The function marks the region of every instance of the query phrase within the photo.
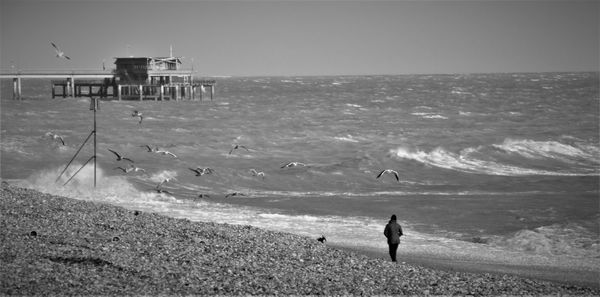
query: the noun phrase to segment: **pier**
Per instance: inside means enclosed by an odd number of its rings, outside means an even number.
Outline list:
[[[128,57],[124,58],[115,58],[116,69],[108,71],[18,71],[8,73],[0,73],[0,78],[13,80],[13,99],[22,100],[22,86],[23,80],[33,78],[50,79],[52,98],[59,97],[97,97],[116,100],[176,100],[203,100],[205,96],[210,96],[211,102],[215,96],[215,80],[200,80],[194,81],[193,71],[180,69],[181,58],[175,57]]]

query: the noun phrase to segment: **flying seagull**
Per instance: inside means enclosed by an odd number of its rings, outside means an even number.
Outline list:
[[[225,198],[227,198],[235,196],[246,196],[243,193],[235,192],[231,193],[230,193],[225,196]]]
[[[119,169],[121,170],[125,173],[142,171],[142,172],[146,172],[145,171],[143,168],[137,167],[132,164],[130,166],[126,168],[121,167],[117,167],[113,169],[115,170]]]
[[[51,42],[51,44],[54,48],[56,53],[56,57],[61,58],[62,58],[70,60],[70,57],[66,56],[64,52],[60,50],[60,49],[55,43]]]
[[[164,182],[165,184],[165,181],[163,181],[163,182],[157,185],[154,190],[158,193],[172,194],[168,191],[163,189],[162,186]]]
[[[59,141],[63,144],[61,145],[65,145],[65,143],[62,137],[62,136],[56,134],[52,132],[48,132],[44,135],[47,137],[49,137],[53,139],[54,140],[61,140]]]
[[[121,156],[120,154],[113,150],[109,149],[107,150],[111,151],[114,155],[115,154],[117,158],[117,162],[118,161],[126,160],[131,162],[134,163],[134,161],[126,157]]]
[[[143,145],[139,147],[143,147],[147,149],[147,152],[154,152],[158,149],[154,148],[153,148],[148,145]]]
[[[191,168],[188,169],[196,173],[196,176],[201,176],[205,174],[211,174],[214,170],[210,168],[201,168],[199,167],[195,169]]]
[[[265,176],[264,172],[258,172],[258,171],[254,169],[250,169],[250,173],[251,172],[253,176],[262,177],[264,180]]]
[[[380,178],[382,175],[387,173],[390,174],[394,174],[395,177],[398,182],[399,180],[399,175],[397,171],[390,169],[385,169],[378,174],[376,178]]]
[[[162,185],[171,181],[172,180],[178,180],[174,177],[169,177],[171,178],[166,178],[156,187],[160,187],[158,186],[162,187]]]
[[[289,163],[288,163],[282,166],[281,168],[285,168],[301,166],[306,166],[306,164],[299,162],[291,162]]]
[[[153,152],[164,155],[169,155],[175,158],[177,158],[177,156],[175,154],[165,150],[159,150],[158,148]]]
[[[139,119],[138,125],[139,124],[141,124],[143,119],[143,114],[140,112],[136,110],[135,109],[131,115],[133,117],[138,117]]]
[[[235,144],[231,150],[230,150],[229,154],[230,154],[235,150],[241,148],[247,149],[245,150],[249,151],[250,150],[246,147],[242,145]]]

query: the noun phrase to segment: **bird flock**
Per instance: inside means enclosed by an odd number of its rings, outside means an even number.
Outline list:
[[[133,165],[134,161],[130,158],[112,149],[107,149],[114,154],[117,162],[122,161],[131,162],[126,166],[115,167],[114,170],[120,170],[125,174],[140,172],[147,173],[144,169],[137,167]],[[146,144],[139,146],[145,149],[146,152],[167,156],[174,158],[178,158],[176,154],[158,147]],[[199,166],[194,168],[188,166],[187,168],[195,177],[200,177],[213,174],[216,172],[213,168]],[[377,174],[376,179],[380,179],[385,175],[391,175],[395,178],[397,182],[400,182],[400,177],[398,171],[391,169],[383,169]],[[158,183],[152,190],[158,193],[172,194],[172,193],[164,189],[165,184],[176,178],[167,179],[167,178]],[[228,155],[232,154],[237,150],[245,150],[247,153],[253,151],[245,145],[234,143],[229,150]],[[285,164],[280,167],[282,169],[298,167],[305,167],[309,165],[301,162],[293,161]],[[248,171],[253,177],[260,178],[264,180],[266,176],[265,172],[252,168]],[[143,117],[143,113],[135,109],[130,116],[139,118],[138,124],[142,125]],[[245,193],[233,192],[225,195],[225,198],[245,196]],[[210,195],[203,193],[199,193],[197,198],[210,198]]]
[[[125,166],[117,166],[112,170],[119,170],[126,174],[140,172],[147,174],[145,169],[135,166],[132,159],[112,149],[108,149],[116,158],[116,162],[130,162]],[[145,148],[147,152],[178,158],[176,154],[166,150],[163,150],[156,146],[152,147],[149,145],[142,145],[141,147]],[[171,191],[165,190],[163,186],[176,178],[173,177],[169,178],[165,178],[151,190],[161,194],[167,194],[172,195]],[[215,170],[208,167],[203,168],[199,167],[193,168],[187,167],[197,177],[213,174]],[[396,181],[400,182],[400,178],[398,172],[392,169],[384,169],[376,176],[376,180],[380,178],[385,174],[390,174],[394,176]],[[68,60],[72,59],[63,52],[52,40],[51,44],[54,49],[57,58]],[[47,132],[44,136],[54,141],[58,141],[64,146],[66,145],[63,137],[53,132]],[[308,166],[304,163],[294,161],[283,165],[281,169],[296,167],[303,167]],[[227,155],[231,155],[236,150],[243,149],[250,153],[250,148],[239,144],[234,144]],[[144,117],[142,112],[135,110],[131,113],[131,117],[138,118],[138,125],[141,125]],[[253,177],[259,177],[265,180],[265,173],[253,168],[249,170]],[[225,198],[245,196],[245,193],[233,192],[225,195]],[[200,198],[211,198],[208,194],[201,193],[197,195]],[[323,243],[326,239],[324,235],[316,239]],[[105,69],[104,62],[102,60],[102,68]],[[202,91],[204,91],[204,87],[201,85]]]
[[[120,166],[114,167],[113,170],[120,170],[124,174],[138,173],[139,172],[148,175],[145,169],[136,166],[133,159],[109,147],[108,151],[114,155],[115,162],[127,164]],[[145,144],[138,147],[144,148],[147,153],[153,153],[174,158],[178,158],[176,154],[155,146]],[[173,195],[173,193],[165,188],[165,184],[178,180],[174,177],[168,177],[159,182],[151,191],[161,194]],[[193,168],[188,166],[189,171],[197,177],[214,174],[216,172],[213,168],[207,167],[198,167]],[[379,179],[386,175],[393,175],[397,182],[400,182],[399,173],[392,169],[384,169],[378,173],[375,179]],[[65,142],[63,137],[53,132],[47,132],[44,136],[54,141],[58,141],[64,146]],[[293,161],[285,164],[280,167],[282,169],[298,167],[304,167],[309,166],[304,163]],[[241,149],[251,152],[251,149],[244,145],[235,143],[232,146],[228,153],[229,156],[235,151]],[[255,177],[265,179],[266,175],[263,171],[259,171],[253,168],[248,171]],[[225,198],[238,197],[246,196],[246,194],[239,192],[226,193]],[[141,112],[135,110],[130,116],[139,118],[138,124],[142,124],[143,116]],[[211,198],[210,194],[200,193],[196,196],[199,198]],[[323,235],[316,239],[322,243],[326,242],[326,237]]]
[[[114,167],[113,170],[120,170],[123,174],[138,173],[148,174],[145,169],[134,165],[135,161],[131,158],[108,147],[108,151],[114,155],[116,162],[123,162],[127,163],[126,165]],[[145,144],[140,146],[147,152],[171,157],[172,158],[179,158],[176,154],[158,147]],[[197,177],[214,174],[215,170],[209,167],[198,167],[193,168],[188,166],[189,171]],[[397,182],[400,182],[400,177],[398,171],[391,169],[383,169],[377,174],[376,179],[380,179],[385,175],[391,175],[395,178]],[[165,178],[156,185],[152,190],[158,193],[173,194],[164,189],[164,185],[176,178]],[[64,137],[53,132],[48,132],[43,136],[57,142],[65,146]],[[285,164],[280,167],[282,169],[298,167],[305,167],[309,165],[301,162],[293,161]],[[234,143],[228,153],[230,156],[235,150],[243,149],[248,152],[251,152],[251,149],[244,145]],[[262,171],[253,168],[248,171],[254,177],[260,178],[264,180],[267,175]],[[134,110],[130,116],[139,118],[138,124],[142,124],[143,116],[142,112]],[[245,196],[245,194],[237,192],[233,192],[225,195],[226,198],[233,197]],[[208,194],[201,193],[197,195],[200,198],[210,198]]]

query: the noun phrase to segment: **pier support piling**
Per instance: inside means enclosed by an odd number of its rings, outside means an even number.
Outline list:
[[[14,78],[13,79],[13,99],[16,100],[20,100],[22,99],[21,86],[21,79],[20,77],[16,77]]]

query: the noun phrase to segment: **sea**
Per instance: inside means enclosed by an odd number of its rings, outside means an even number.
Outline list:
[[[12,100],[12,80],[2,80],[0,107],[0,170],[2,181],[52,194],[110,204],[189,220],[253,226],[315,238],[325,236],[329,244],[386,253],[387,245],[383,230],[391,215],[396,214],[404,232],[399,250],[399,258],[424,257],[495,264],[600,272],[600,132],[599,72],[569,73],[512,73],[409,75],[237,77],[217,77],[214,98],[205,93],[202,101],[132,101],[102,100],[94,113],[89,97],[51,99],[51,81],[42,79],[22,79],[23,100]],[[112,149],[146,171],[125,172],[128,160],[118,161]],[[211,167],[213,173],[198,175],[191,169]],[[149,152],[146,146],[170,152],[174,155]],[[48,131],[61,136],[65,144],[49,136]],[[396,170],[398,178],[391,172],[378,176],[384,169]],[[142,120],[131,115],[136,110],[144,115]],[[284,167],[291,162],[298,162],[298,166]]]

